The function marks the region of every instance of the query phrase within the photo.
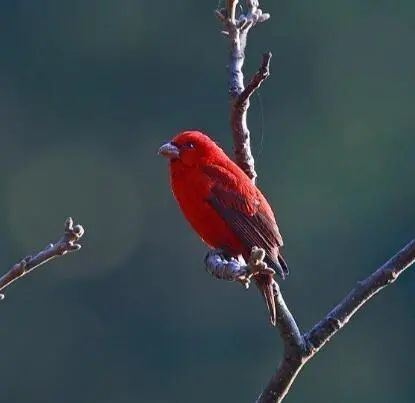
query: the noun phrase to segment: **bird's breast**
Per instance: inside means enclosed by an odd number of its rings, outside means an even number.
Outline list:
[[[210,178],[202,172],[191,169],[175,169],[171,166],[170,173],[171,186],[175,198],[183,214],[193,229],[195,230],[205,243],[214,248],[220,248],[232,255],[236,255],[242,253],[242,246],[238,238],[235,236],[226,223],[218,214],[208,201],[211,194],[211,190],[214,184]]]

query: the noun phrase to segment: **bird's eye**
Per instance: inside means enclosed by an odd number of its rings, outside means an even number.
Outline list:
[[[191,149],[195,148],[194,144],[190,142],[188,142],[184,144],[185,147]]]

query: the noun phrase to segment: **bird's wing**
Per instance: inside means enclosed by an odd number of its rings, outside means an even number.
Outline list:
[[[243,245],[249,250],[256,246],[264,249],[267,255],[272,261],[276,261],[278,257],[278,247],[282,246],[283,242],[276,223],[272,214],[269,210],[262,207],[261,202],[266,203],[261,193],[248,181],[243,188],[243,192],[229,176],[233,174],[226,170],[221,167],[209,166],[204,169],[205,174],[211,177],[213,185],[207,201],[212,206],[238,237]]]

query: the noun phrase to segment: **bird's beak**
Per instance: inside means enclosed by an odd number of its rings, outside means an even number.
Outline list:
[[[161,146],[158,151],[158,154],[165,157],[169,159],[175,159],[179,158],[179,154],[180,155],[178,147],[169,142]]]

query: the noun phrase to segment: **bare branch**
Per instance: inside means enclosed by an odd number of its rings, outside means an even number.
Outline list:
[[[356,286],[342,301],[308,332],[302,336],[304,344],[296,346],[291,342],[292,338],[290,331],[280,329],[280,334],[284,341],[284,355],[278,368],[266,387],[259,397],[256,403],[270,403],[281,402],[288,392],[295,378],[305,363],[311,359],[337,332],[345,326],[353,315],[360,309],[374,296],[388,285],[393,283],[401,274],[415,262],[415,240],[412,240],[399,252],[367,278],[360,282]]]
[[[279,366],[266,387],[259,397],[256,403],[275,403],[283,400],[304,364],[314,356],[350,319],[367,301],[389,284],[393,283],[399,275],[415,261],[415,239],[365,280],[360,282],[343,300],[307,333],[301,333],[293,316],[287,306],[280,291],[278,284],[274,281],[274,292],[277,315],[276,324],[284,344],[284,353]],[[248,31],[258,23],[268,20],[271,16],[259,9],[259,0],[246,0],[247,13],[238,15],[236,11],[239,0],[227,0],[225,9],[215,11],[216,15],[224,27],[222,33],[226,34],[230,45],[229,76],[229,93],[231,100],[230,118],[233,138],[235,159],[238,164],[254,183],[257,176],[250,146],[250,134],[247,124],[247,115],[251,96],[270,75],[270,52],[264,54],[260,68],[245,87],[243,69]],[[206,269],[217,278],[241,282],[248,289],[252,275],[259,271],[268,269],[263,261],[264,250],[253,248],[248,264],[243,265],[237,259],[226,259],[221,251],[210,251],[205,259]]]
[[[401,251],[394,256],[381,267],[364,280],[359,282],[353,290],[331,311],[327,314],[325,318],[315,325],[305,336],[309,344],[316,352],[339,330],[346,325],[350,319],[365,303],[386,286],[393,283],[406,269],[414,263],[415,259],[415,239],[408,244]]]
[[[26,257],[16,264],[5,274],[0,279],[0,291],[2,291],[18,279],[24,276],[30,272],[36,269],[45,263],[59,256],[63,256],[69,252],[77,251],[82,247],[78,242],[85,232],[81,225],[73,225],[73,221],[72,218],[68,218],[65,222],[65,226],[64,235],[54,244],[49,244],[42,250],[35,255]],[[0,294],[2,299],[4,298],[4,294]]]
[[[280,335],[284,343],[284,347],[285,353],[292,359],[296,358],[298,354],[302,355],[306,348],[304,339],[293,316],[289,310],[284,300],[278,284],[275,280],[273,283],[277,315],[276,322]]]
[[[257,89],[261,86],[262,82],[268,78],[270,74],[270,61],[272,56],[271,52],[263,53],[261,65],[259,69],[256,74],[252,77],[250,81],[246,87],[235,101],[235,107],[239,107],[243,105]]]
[[[236,10],[239,0],[227,0],[227,8],[224,10],[216,10],[215,14],[224,26],[224,30],[222,32],[226,33],[230,45],[229,62],[229,93],[231,101],[231,115],[230,120],[233,138],[235,161],[254,183],[257,176],[255,169],[255,164],[250,145],[250,132],[247,125],[247,114],[249,107],[249,99],[252,94],[261,84],[263,80],[269,76],[269,65],[270,53],[264,67],[264,59],[260,71],[262,74],[257,73],[248,86],[249,90],[245,91],[243,69],[245,57],[245,50],[247,42],[247,36],[250,29],[257,24],[265,21],[270,18],[269,14],[263,13],[259,6],[259,0],[246,0],[247,13],[236,16]]]

